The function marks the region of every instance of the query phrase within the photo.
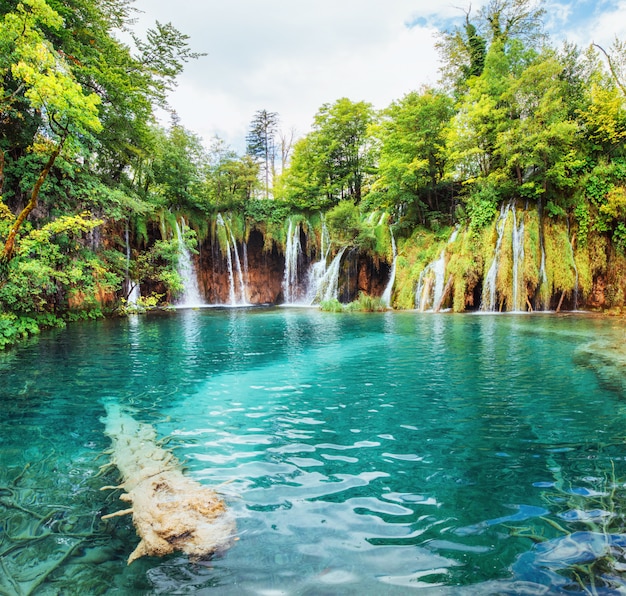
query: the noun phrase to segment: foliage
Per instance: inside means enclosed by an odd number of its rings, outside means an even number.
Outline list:
[[[360,292],[357,300],[344,305],[336,299],[332,299],[324,301],[320,304],[320,310],[327,312],[332,312],[336,313],[343,312],[383,312],[387,310],[387,306],[380,297],[373,297],[363,292]]]
[[[332,237],[342,244],[351,244],[358,236],[361,229],[360,222],[360,214],[358,208],[350,201],[343,201],[328,211],[326,215],[326,222]]]
[[[446,171],[447,156],[445,130],[453,114],[452,101],[445,93],[431,89],[426,89],[421,93],[411,92],[399,102],[394,103],[385,111],[379,125],[372,128],[380,143],[378,174],[366,199],[367,206],[391,209],[411,203],[415,205],[424,224],[426,210],[444,210],[450,193],[446,191],[448,186],[442,184]]]
[[[349,312],[383,312],[387,310],[387,306],[381,297],[374,297],[360,291],[357,300],[345,305],[344,311]]]
[[[488,0],[479,11],[460,13],[459,25],[441,34],[438,45],[442,58],[442,85],[414,90],[377,113],[370,104],[341,98],[318,108],[311,130],[296,142],[289,165],[286,158],[293,139],[281,138],[282,172],[274,175],[278,114],[259,109],[251,124],[246,155],[239,155],[216,136],[208,143],[182,126],[174,113],[168,127],[155,124],[154,108],[167,107],[165,101],[185,63],[200,56],[189,49],[187,37],[169,24],[158,23],[130,48],[115,37],[119,30],[131,31],[133,10],[128,0],[28,0],[4,4],[0,13],[0,197],[0,235],[5,251],[0,303],[5,337],[18,338],[40,326],[79,317],[98,316],[120,305],[127,279],[138,280],[155,301],[169,298],[182,287],[176,268],[179,250],[173,232],[178,220],[188,221],[184,239],[192,251],[208,238],[221,246],[247,240],[253,228],[263,232],[266,250],[284,250],[289,221],[301,223],[310,256],[318,256],[323,220],[334,243],[392,262],[392,229],[398,248],[394,306],[413,309],[420,272],[444,250],[447,263],[446,278],[453,276],[453,310],[475,309],[481,283],[492,259],[495,240],[494,223],[502,206],[515,203],[525,222],[523,287],[537,308],[564,297],[588,296],[599,278],[605,281],[608,304],[617,305],[624,295],[626,240],[626,51],[619,39],[607,50],[595,45],[583,50],[571,44],[552,48],[542,29],[543,8],[530,0]],[[511,302],[512,223],[507,223],[497,290],[503,304]],[[463,230],[455,244],[446,244],[452,225],[460,223]],[[365,310],[368,296],[357,300]]]
[[[353,102],[346,98],[342,98],[331,104],[324,104],[317,113],[314,119],[313,130],[295,145],[291,166],[285,174],[284,187],[284,198],[301,209],[317,209],[334,205],[340,201],[349,199],[356,203],[361,201],[374,166],[373,149],[372,142],[368,131],[374,117],[372,106],[365,102]]]
[[[65,216],[53,221],[39,229],[32,230],[22,238],[15,256],[10,263],[7,278],[0,288],[0,302],[2,309],[5,343],[25,334],[31,334],[40,326],[50,326],[62,324],[66,320],[101,316],[113,291],[121,282],[121,278],[113,269],[105,254],[97,255],[86,246],[86,237],[103,222],[93,219],[87,213],[75,216]]]
[[[338,313],[344,311],[344,305],[337,300],[338,299],[333,298],[333,299],[322,301],[320,305],[320,310],[327,312],[331,312]]]

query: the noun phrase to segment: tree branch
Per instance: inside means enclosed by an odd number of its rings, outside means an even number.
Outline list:
[[[10,230],[0,257],[0,266],[4,274],[6,271],[6,267],[14,255],[16,236],[23,223],[28,216],[35,208],[38,202],[38,197],[42,186],[45,181],[62,149],[67,136],[62,137],[53,151],[50,155],[48,160],[38,177],[31,192],[30,199],[13,224]]]
[[[616,83],[619,87],[623,94],[626,96],[626,87],[619,77],[616,71],[615,66],[611,57],[607,51],[603,47],[598,44],[594,43],[591,44],[598,48],[605,56],[607,60],[611,74]]]

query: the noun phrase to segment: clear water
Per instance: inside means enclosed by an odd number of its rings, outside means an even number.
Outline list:
[[[626,580],[620,579],[626,540],[618,533],[626,473],[626,405],[620,384],[602,385],[580,346],[603,337],[624,344],[623,322],[580,316],[524,315],[330,314],[311,309],[203,309],[83,324],[45,335],[0,357],[0,594],[195,594],[244,595],[407,594],[418,588],[427,594],[507,594],[582,593],[581,584],[605,594],[622,593]],[[100,515],[124,508],[115,493],[98,490],[117,481],[116,472],[103,469],[109,441],[103,434],[104,401],[119,401],[136,419],[154,425],[195,479],[210,486],[228,481],[222,488],[237,517],[239,541],[223,556],[195,564],[182,555],[125,562],[138,541],[128,517],[101,521]],[[598,557],[609,554],[609,568],[599,566]],[[590,575],[583,567],[597,561]]]

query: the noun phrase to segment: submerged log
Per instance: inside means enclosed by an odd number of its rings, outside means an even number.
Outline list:
[[[126,491],[119,498],[131,504],[130,508],[101,517],[105,519],[130,514],[141,541],[128,558],[128,564],[143,555],[162,556],[179,550],[194,558],[201,559],[229,548],[234,540],[235,521],[217,492],[183,475],[178,458],[157,443],[155,430],[152,426],[135,421],[131,416],[122,412],[117,404],[106,405],[105,431],[113,443],[112,461],[123,475],[120,487],[103,487],[103,489],[122,488]]]

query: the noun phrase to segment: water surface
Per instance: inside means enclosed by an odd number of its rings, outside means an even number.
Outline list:
[[[621,322],[584,316],[527,315],[335,314],[309,309],[202,309],[75,325],[65,331],[49,333],[0,356],[0,461],[0,594],[405,594],[419,588],[426,594],[512,594],[581,593],[583,585],[609,595],[624,590],[620,498],[624,498],[626,411],[622,386],[598,376],[583,346],[596,339],[622,344],[626,338]],[[153,425],[198,482],[220,485],[237,517],[238,541],[225,555],[197,564],[180,555],[124,562],[138,541],[128,517],[101,521],[100,515],[124,508],[115,493],[98,490],[117,481],[115,470],[106,469],[108,440],[103,434],[104,403],[117,401],[136,419]]]

